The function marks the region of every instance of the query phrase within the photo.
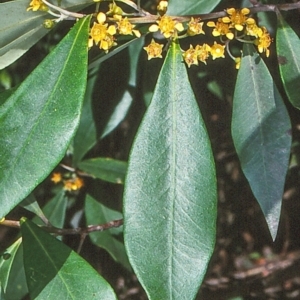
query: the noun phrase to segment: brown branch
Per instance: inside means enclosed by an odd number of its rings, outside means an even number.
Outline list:
[[[111,228],[115,228],[119,227],[123,225],[123,219],[118,219],[120,220],[113,220],[104,224],[98,225],[90,225],[85,228],[70,228],[66,229],[62,228],[58,228],[53,226],[41,226],[44,230],[50,233],[54,233],[56,235],[73,235],[78,234],[82,236],[86,235],[92,232],[101,231],[107,230]],[[19,221],[9,220],[3,220],[0,224],[4,226],[16,228],[20,228],[20,223]]]
[[[250,14],[252,14],[260,12],[267,12],[286,11],[300,9],[300,1],[294,3],[276,4],[278,5],[272,4],[264,4],[266,5],[259,4],[255,4],[253,7],[249,8],[250,12]],[[191,17],[195,18],[199,18],[202,20],[206,20],[215,19],[223,17],[227,15],[226,11],[218,11],[220,12],[215,12],[204,14],[189,15],[181,16],[172,16],[171,15],[172,19],[179,21],[177,22],[185,22],[190,21]],[[159,16],[157,15],[148,15],[144,17],[130,18],[130,22],[134,24],[141,23],[145,24],[150,23],[154,23],[158,20]],[[108,19],[113,22],[114,21],[113,17]]]

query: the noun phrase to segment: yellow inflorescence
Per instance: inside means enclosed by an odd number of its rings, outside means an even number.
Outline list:
[[[60,183],[61,181],[63,184],[63,189],[67,191],[76,191],[80,189],[84,186],[84,182],[82,178],[79,177],[75,174],[66,174],[64,176],[60,173],[53,173],[51,180],[52,181],[56,184]]]
[[[90,48],[94,45],[92,44],[98,45],[99,43],[99,48],[104,50],[106,52],[114,46],[117,45],[115,41],[114,35],[118,32],[115,25],[110,25],[110,27],[106,21],[106,15],[101,12],[97,15],[97,19],[98,23],[94,22],[93,26],[90,31],[89,48]]]
[[[250,9],[246,8],[241,9],[229,8],[226,10],[227,16],[219,18],[215,21],[207,21],[206,26],[212,29],[211,33],[213,37],[217,37],[221,40],[218,44],[216,41],[211,45],[203,44],[199,44],[195,46],[190,45],[190,48],[183,52],[183,57],[188,66],[194,65],[198,65],[199,61],[206,64],[209,57],[213,60],[220,58],[224,58],[226,51],[236,64],[236,68],[239,68],[241,59],[231,55],[229,46],[230,42],[235,39],[241,42],[253,43],[257,48],[260,53],[265,53],[267,57],[271,54],[269,48],[272,40],[266,28],[258,25],[254,18],[250,17]],[[100,12],[95,16],[95,19],[89,33],[88,47],[90,48],[95,45],[107,53],[113,47],[117,45],[117,35],[131,35],[139,38],[141,35],[134,22],[141,23],[135,16],[132,20],[129,14],[125,13],[113,0],[106,13]],[[168,5],[168,1],[162,0],[158,2],[157,10],[158,14],[155,23],[148,28],[148,32],[154,33],[159,32],[165,39],[177,39],[205,34],[204,25],[200,18],[191,17],[190,21],[180,22],[180,17],[173,17],[166,15]],[[155,58],[162,58],[163,45],[156,42],[153,38],[151,43],[143,48],[148,54],[148,60]],[[37,11],[38,10],[49,10],[42,0],[32,0],[27,10]],[[52,21],[47,19],[44,25],[47,28],[52,28],[54,22],[58,22],[60,19]],[[98,3],[101,0],[93,0]]]

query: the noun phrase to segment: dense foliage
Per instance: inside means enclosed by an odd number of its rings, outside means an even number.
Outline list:
[[[202,283],[215,247],[217,218],[218,182],[222,182],[216,156],[220,133],[227,128],[219,127],[215,136],[210,123],[218,114],[210,112],[215,104],[230,108],[229,115],[224,111],[222,118],[227,118],[232,139],[232,150],[237,156],[243,173],[261,209],[273,242],[278,232],[286,175],[297,162],[297,137],[292,138],[293,126],[288,110],[297,115],[300,104],[300,72],[299,37],[288,22],[287,15],[297,15],[300,3],[240,1],[240,7],[233,8],[230,1],[134,1],[126,0],[107,1],[73,0],[52,1],[40,0],[17,0],[0,3],[0,81],[3,89],[0,95],[0,191],[1,225],[21,229],[3,244],[0,266],[1,299],[22,299],[28,296],[32,299],[117,299],[114,289],[93,267],[92,253],[80,255],[85,243],[90,243],[106,250],[114,261],[120,264],[130,279],[134,273],[149,299],[194,299]]]

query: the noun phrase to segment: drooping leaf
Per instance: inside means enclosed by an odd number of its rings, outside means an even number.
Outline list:
[[[216,184],[214,163],[208,135],[194,95],[188,79],[186,68],[182,61],[181,51],[178,45],[174,43],[168,53],[159,77],[153,98],[139,129],[131,152],[125,185],[124,204],[124,224],[125,244],[130,262],[148,295],[151,300],[172,299],[193,299],[196,294],[201,283],[214,247],[215,237],[216,209]]]
[[[118,234],[123,229],[119,228],[114,228],[101,232],[94,232],[89,234],[91,239],[94,244],[106,250],[113,258],[115,260],[120,263],[129,270],[131,269],[125,250],[124,244],[122,243],[113,236],[113,234]],[[115,220],[122,219],[122,214],[116,211],[110,209],[106,207],[102,204],[98,202],[89,195],[86,196],[85,203],[85,217],[86,215],[87,226],[89,225],[104,224],[110,221]]]
[[[85,160],[79,163],[78,167],[82,170],[91,175],[102,180],[114,183],[124,183],[126,173],[127,169],[127,163],[123,161],[115,160],[116,159],[98,157],[93,159]]]
[[[73,166],[76,167],[80,161],[89,150],[96,144],[97,138],[97,131],[95,122],[93,117],[92,104],[92,99],[94,87],[97,82],[97,77],[98,79],[97,73],[98,69],[94,68],[89,74],[88,78],[86,91],[82,109],[82,112],[79,125],[73,140]]]
[[[23,238],[24,266],[30,295],[32,299],[76,299],[80,300],[85,299],[116,299],[113,291],[109,284],[82,258],[77,254],[61,242],[31,222],[22,220],[21,225],[21,231]]]
[[[184,0],[186,1],[178,0],[171,0],[169,1],[168,10],[168,14],[173,16],[174,15],[186,15],[195,14],[208,13],[212,11],[220,2],[220,0],[209,0],[211,1],[203,0]]]
[[[288,166],[291,143],[291,136],[290,131],[291,127],[290,120],[282,99],[264,62],[251,44],[245,44],[240,68],[237,79],[233,103],[232,128],[232,135],[236,150],[241,163],[242,169],[263,212],[273,239],[276,237],[280,215],[282,197],[286,174]]]
[[[64,190],[62,188],[53,198],[49,200],[43,208],[43,212],[47,218],[47,219],[51,224],[52,225],[56,227],[61,228],[64,226],[65,217],[67,206],[67,198]],[[36,218],[32,219],[36,224],[41,225],[46,225],[40,219]]]
[[[48,223],[48,221],[46,217],[40,207],[34,195],[31,193],[30,195],[23,200],[20,204],[22,207],[35,214],[38,218],[44,222],[43,226],[44,225]]]
[[[128,81],[131,79],[129,71],[129,65],[135,62],[135,58],[129,57],[127,49],[115,56],[114,60],[110,60],[103,63],[98,70],[94,67],[90,72],[88,86],[82,116],[79,127],[74,139],[74,152],[73,165],[76,167],[85,154],[96,144],[99,139],[103,139],[117,127],[125,117],[132,103],[133,97],[130,92],[131,87],[128,86]],[[122,67],[120,73],[120,64]]]
[[[12,255],[4,262],[3,267],[4,268],[0,267],[0,274],[7,277],[6,287],[4,291],[5,299],[10,300],[18,299],[22,299],[28,294],[28,290],[27,285],[23,263],[23,247],[21,242],[22,240],[20,237],[7,251]],[[7,267],[6,263],[10,264],[10,268],[5,268]],[[12,252],[9,250],[13,248]],[[2,277],[0,281],[2,284]]]
[[[49,55],[27,78],[11,96],[0,108],[0,142],[2,146],[0,150],[0,166],[1,218],[5,215],[34,189],[49,173],[62,158],[75,131],[79,121],[81,106],[86,86],[87,66],[87,46],[89,18],[84,18],[75,25],[70,32]]]
[[[278,24],[276,36],[276,44],[278,59],[278,63],[281,76],[284,86],[285,90],[290,101],[296,108],[300,109],[300,83],[300,55],[298,50],[300,46],[300,40],[298,36],[283,18],[282,16],[278,16]]]
[[[49,29],[44,28],[43,21],[48,18],[52,19],[54,17],[45,12],[37,11],[35,12],[31,11],[27,11],[30,1],[26,0],[16,0],[14,1],[9,1],[4,3],[0,3],[0,70],[4,68],[12,63],[21,56],[40,39],[49,32]],[[76,11],[92,3],[88,0],[63,0],[63,7],[71,11]]]

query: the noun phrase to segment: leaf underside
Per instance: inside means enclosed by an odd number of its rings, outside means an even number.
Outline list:
[[[128,171],[125,183],[124,208],[124,224],[125,244],[130,262],[150,299],[191,299],[195,297],[206,270],[207,265],[214,247],[215,237],[216,207],[216,185],[214,164],[208,135],[187,76],[186,68],[182,61],[180,49],[177,44],[173,44],[167,55],[159,77],[152,101],[145,115],[136,137],[130,157]]]

